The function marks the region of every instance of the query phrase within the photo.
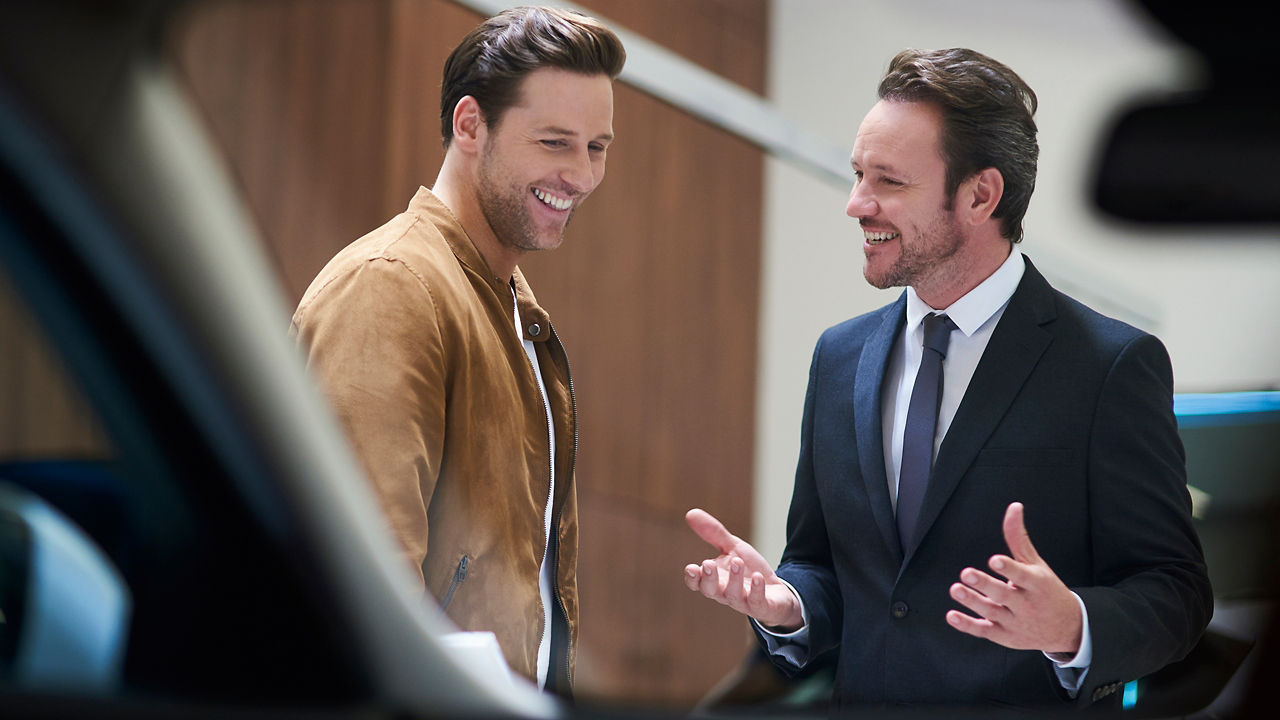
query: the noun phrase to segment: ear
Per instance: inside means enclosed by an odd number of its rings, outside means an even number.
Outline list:
[[[977,172],[962,184],[958,194],[957,209],[962,212],[971,225],[980,225],[989,220],[998,206],[1003,195],[1003,176],[996,168],[989,167]]]
[[[452,119],[453,125],[453,138],[451,142],[451,147],[457,145],[461,151],[471,153],[476,152],[482,146],[487,129],[481,109],[476,100],[473,96],[468,95],[461,98],[455,106]]]

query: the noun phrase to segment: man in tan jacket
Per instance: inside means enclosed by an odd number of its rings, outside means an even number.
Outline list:
[[[441,117],[446,156],[432,189],[419,188],[406,211],[339,252],[312,282],[293,317],[293,329],[308,354],[308,365],[329,398],[416,574],[460,629],[493,631],[511,668],[547,690],[570,694],[578,620],[576,569],[578,537],[574,473],[577,433],[573,388],[564,349],[516,264],[528,252],[558,247],[571,214],[604,178],[606,150],[612,140],[612,84],[626,58],[617,36],[591,17],[548,8],[520,8],[492,17],[472,31],[451,54],[443,74]]]

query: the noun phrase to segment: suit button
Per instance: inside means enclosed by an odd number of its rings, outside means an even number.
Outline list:
[[[892,604],[891,611],[892,616],[896,619],[904,619],[909,613],[909,607],[905,602],[897,601]]]
[[[531,337],[538,337],[541,332],[541,328],[539,324],[533,322],[528,328],[528,332]]]

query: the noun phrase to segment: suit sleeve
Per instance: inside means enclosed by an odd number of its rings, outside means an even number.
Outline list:
[[[1093,644],[1093,661],[1078,700],[1088,705],[1097,689],[1112,690],[1117,684],[1143,677],[1185,656],[1193,648],[1212,615],[1213,599],[1202,550],[1191,519],[1191,500],[1186,486],[1185,457],[1172,407],[1172,370],[1166,350],[1156,338],[1145,334],[1130,342],[1117,357],[1102,388],[1090,442],[1089,491],[1094,587],[1074,588],[1088,607]]]
[[[416,578],[423,581],[422,564],[428,551],[428,509],[440,471],[445,425],[445,366],[437,315],[428,289],[419,276],[397,260],[374,259],[333,280],[295,314],[294,329],[306,353],[308,368],[334,410]]]
[[[803,600],[808,618],[808,648],[803,658],[804,664],[837,645],[841,636],[842,602],[833,566],[825,519],[817,491],[813,466],[815,406],[821,383],[821,357],[822,343],[821,339],[815,349],[811,365],[801,430],[801,446],[787,524],[787,543],[777,574],[793,586]],[[774,660],[785,672],[794,672],[797,668],[784,661]]]

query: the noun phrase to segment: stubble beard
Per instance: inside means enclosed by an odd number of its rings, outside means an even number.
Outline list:
[[[900,250],[899,255],[892,265],[881,273],[874,274],[870,263],[864,264],[864,277],[869,284],[878,289],[910,286],[914,287],[946,270],[948,260],[956,255],[965,242],[949,210],[942,209],[927,230],[923,231],[913,226],[911,236],[915,240],[908,244],[905,235],[898,239]]]
[[[504,185],[501,180],[503,174],[494,160],[487,147],[482,153],[478,173],[478,200],[481,211],[501,245],[525,252],[556,248],[562,243],[564,235],[562,228],[560,235],[551,244],[538,244],[538,232],[526,204],[528,188]]]

